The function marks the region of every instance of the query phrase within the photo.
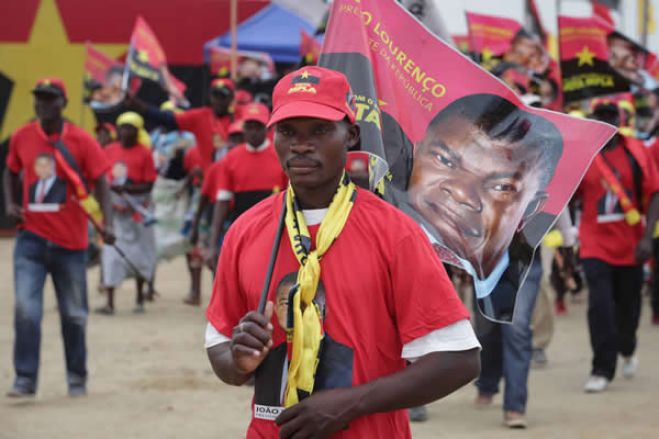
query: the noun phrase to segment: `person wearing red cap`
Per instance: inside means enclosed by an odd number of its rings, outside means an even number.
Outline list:
[[[216,150],[225,148],[228,137],[228,129],[233,119],[231,108],[234,96],[235,86],[232,80],[224,78],[212,80],[210,87],[210,106],[198,108],[176,113],[161,110],[155,107],[150,106],[133,96],[127,96],[127,105],[145,116],[145,118],[167,128],[188,131],[195,135],[200,154],[202,167],[204,171],[209,167],[214,160]]]
[[[242,111],[243,131],[245,142],[231,150],[223,160],[216,185],[216,202],[211,225],[209,249],[207,264],[214,269],[217,260],[220,238],[224,229],[229,226],[226,222],[232,222],[250,208],[265,198],[284,189],[288,183],[286,176],[280,166],[274,149],[270,141],[267,137],[267,126],[270,115],[269,109],[262,103],[253,103],[245,106]]]
[[[33,91],[37,119],[18,129],[11,137],[4,175],[4,195],[8,216],[19,223],[14,253],[15,321],[14,364],[16,376],[8,397],[31,397],[36,393],[39,363],[40,331],[43,303],[43,289],[47,274],[52,276],[57,298],[64,342],[69,396],[85,395],[87,378],[85,337],[87,314],[86,252],[88,244],[88,222],[83,201],[90,201],[86,188],[92,186],[103,210],[105,226],[103,236],[106,243],[114,243],[108,185],[104,177],[109,165],[99,144],[87,133],[63,118],[62,114],[67,102],[66,88],[61,80],[48,78],[38,81]],[[22,192],[22,206],[18,201]]]
[[[274,89],[274,108],[269,124],[275,127],[274,147],[290,182],[286,192],[266,199],[241,216],[230,228],[224,240],[207,317],[206,344],[209,359],[220,380],[238,386],[254,376],[256,382],[252,418],[246,438],[277,437],[307,437],[378,438],[411,438],[409,423],[405,409],[437,400],[473,380],[479,373],[478,342],[468,320],[469,314],[460,301],[442,265],[423,231],[411,218],[373,194],[355,186],[345,174],[346,152],[359,143],[359,129],[355,122],[354,100],[347,79],[341,74],[321,67],[306,67],[283,77]],[[256,311],[267,268],[273,268],[264,314]],[[278,222],[283,230],[273,266],[268,263]],[[288,294],[278,295],[276,287],[291,275],[296,279]],[[286,318],[276,319],[281,309],[286,309]],[[283,343],[287,355],[269,355],[280,352]],[[267,371],[275,371],[270,378],[261,376]]]

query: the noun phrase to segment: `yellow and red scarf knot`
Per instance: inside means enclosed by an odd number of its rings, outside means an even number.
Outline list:
[[[300,396],[312,394],[318,361],[318,356],[323,335],[322,318],[320,309],[314,302],[321,272],[320,260],[344,228],[356,197],[356,188],[345,172],[329,207],[327,214],[321,223],[316,238],[316,248],[311,250],[312,238],[305,221],[303,213],[296,201],[293,187],[289,185],[285,200],[287,209],[285,222],[292,249],[300,265],[297,280],[297,289],[293,291],[289,300],[289,311],[292,315],[292,327],[287,328],[287,340],[289,344],[290,360],[284,405],[288,407],[300,402]]]

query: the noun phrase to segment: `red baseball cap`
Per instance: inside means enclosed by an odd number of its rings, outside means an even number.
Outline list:
[[[229,125],[228,129],[228,133],[229,135],[236,134],[242,134],[243,132],[243,122],[244,121],[240,120],[234,122]]]
[[[210,85],[211,92],[216,90],[221,91],[227,91],[235,92],[235,84],[231,79],[227,78],[217,78],[212,81]]]
[[[237,104],[244,105],[249,103],[253,101],[253,97],[251,93],[248,91],[244,90],[240,89],[242,90],[237,90],[235,93],[235,100]]]
[[[267,125],[270,118],[270,112],[267,106],[261,103],[252,103],[242,106],[240,113],[243,122],[252,121],[256,121],[261,123]]]
[[[40,93],[45,93],[54,94],[62,97],[67,98],[66,88],[63,81],[57,78],[43,78],[38,80],[34,87],[32,91],[33,94]]]
[[[351,123],[355,123],[355,103],[348,79],[341,73],[330,69],[314,66],[307,66],[288,74],[279,81],[273,90],[273,112],[268,127],[284,119],[300,117],[310,117],[335,121],[339,121],[347,117]]]

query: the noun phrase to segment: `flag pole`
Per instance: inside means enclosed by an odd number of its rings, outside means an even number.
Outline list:
[[[648,26],[649,4],[649,0],[643,0],[642,23],[642,46],[647,47],[648,33]]]
[[[121,89],[124,93],[128,90],[129,82],[129,77],[130,73],[129,69],[129,65],[131,57],[131,53],[133,50],[133,46],[129,44],[129,47],[126,58],[124,66],[124,73],[123,73]]]
[[[231,79],[235,80],[237,72],[237,16],[238,0],[230,0],[230,21],[231,43],[231,58],[230,62],[231,68]]]

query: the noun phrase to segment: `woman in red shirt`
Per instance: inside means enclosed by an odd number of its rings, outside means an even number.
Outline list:
[[[111,170],[109,176],[112,194],[113,221],[117,236],[116,245],[125,256],[120,255],[115,247],[105,246],[102,253],[103,285],[107,291],[107,305],[96,310],[100,314],[110,315],[114,313],[114,289],[119,286],[124,279],[130,276],[137,276],[137,292],[135,312],[144,312],[144,280],[151,280],[155,271],[156,253],[154,230],[150,226],[154,219],[148,210],[150,205],[150,194],[157,175],[148,142],[148,136],[144,130],[142,117],[131,111],[119,116],[117,120],[119,141],[106,146],[105,152],[111,165]]]

